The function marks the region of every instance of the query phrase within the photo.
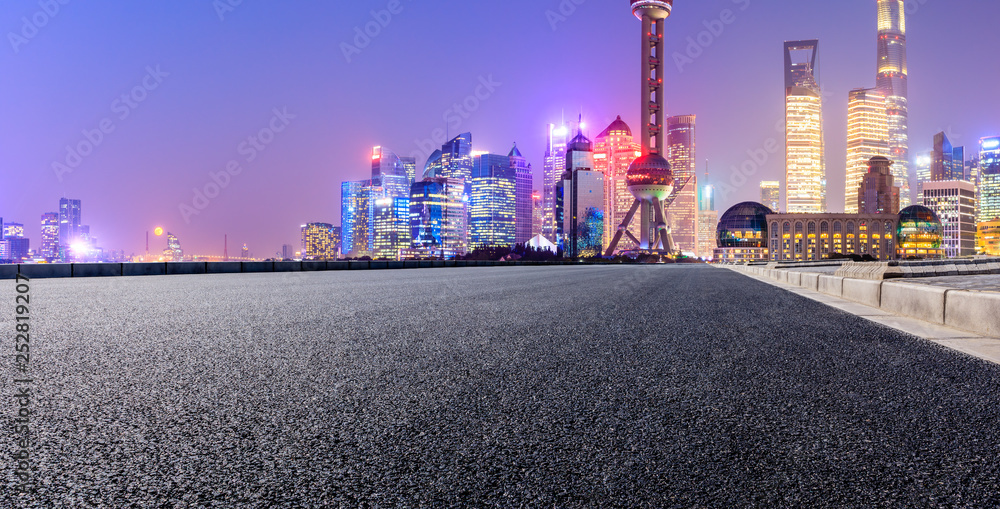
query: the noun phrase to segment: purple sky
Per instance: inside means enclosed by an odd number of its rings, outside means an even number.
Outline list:
[[[248,1],[219,16],[214,0],[150,0],[139,2],[100,0],[5,0],[0,7],[0,24],[7,44],[0,49],[0,102],[0,158],[7,184],[0,191],[0,218],[25,223],[34,248],[39,245],[39,214],[56,210],[59,197],[82,198],[84,220],[104,248],[142,253],[145,232],[159,225],[177,234],[189,254],[219,254],[228,232],[231,254],[245,241],[256,257],[272,256],[283,243],[298,244],[298,225],[308,221],[339,222],[339,184],[370,175],[370,147],[376,143],[407,156],[451,121],[450,135],[472,131],[475,149],[506,153],[515,140],[534,167],[539,185],[546,123],[583,113],[593,136],[618,114],[637,130],[640,26],[624,0]],[[668,29],[668,52],[680,51],[727,8],[736,18],[682,71],[671,65],[667,73],[669,114],[698,114],[698,160],[709,160],[714,179],[725,179],[771,136],[784,143],[775,127],[783,118],[782,41],[818,37],[825,112],[830,209],[843,209],[847,93],[851,88],[875,86],[875,1],[732,0],[678,1]],[[910,0],[908,4],[911,152],[929,150],[934,132],[947,130],[956,145],[974,146],[978,137],[1000,133],[1000,98],[995,94],[1000,68],[988,52],[1000,38],[995,29],[1000,3],[977,0]],[[783,178],[783,149],[744,185],[718,201],[721,211],[740,200],[758,199],[758,180]],[[275,108],[295,116],[251,162],[239,146],[271,124]],[[77,146],[103,124],[107,132],[94,151],[58,179],[52,163],[67,163],[67,145]],[[210,172],[224,172],[229,161],[239,161],[241,170],[210,202],[195,204],[193,189],[212,183]],[[369,42],[346,58],[344,44],[355,44],[356,33],[392,4],[398,10]],[[469,100],[475,111],[458,113],[452,108],[478,91],[483,100]],[[186,222],[179,205],[205,206]],[[23,17],[46,22],[35,30],[26,26]],[[59,6],[52,17],[42,12],[47,1]],[[156,67],[169,76],[145,78]],[[162,238],[151,246],[157,252],[166,246]],[[132,90],[139,101],[119,99]],[[494,81],[492,93],[479,83]]]

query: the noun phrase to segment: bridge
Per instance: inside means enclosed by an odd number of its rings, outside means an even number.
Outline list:
[[[442,268],[425,270],[256,273],[32,280],[31,293],[35,456],[34,491],[29,495],[4,494],[10,505],[84,507],[320,506],[679,507],[996,506],[1000,461],[1000,368],[735,272],[708,266],[591,266]],[[0,451],[15,450],[11,433],[1,433]],[[13,303],[14,281],[8,281],[5,299]]]

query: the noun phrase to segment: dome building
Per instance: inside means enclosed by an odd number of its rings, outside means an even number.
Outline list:
[[[899,220],[897,230],[897,242],[899,259],[939,259],[944,257],[943,239],[944,231],[943,225],[936,213],[929,208],[919,205],[914,205],[902,210],[899,215]]]
[[[716,261],[733,262],[767,261],[769,257],[768,240],[768,215],[774,214],[772,210],[761,204],[754,202],[744,202],[733,206],[724,213],[720,219],[716,230],[717,246],[714,257]]]

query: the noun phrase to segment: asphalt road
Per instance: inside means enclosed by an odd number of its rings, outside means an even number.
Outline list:
[[[1,402],[5,432],[0,433],[2,507],[984,507],[1000,505],[1000,369],[723,269],[696,266],[487,268],[54,280],[32,281],[32,329],[36,492],[30,499],[13,494],[13,399]],[[0,328],[13,330],[13,305],[4,305]],[[13,303],[13,282],[0,282],[3,299]],[[3,340],[3,360],[13,357],[13,341]],[[12,392],[10,370],[5,370],[4,395]]]

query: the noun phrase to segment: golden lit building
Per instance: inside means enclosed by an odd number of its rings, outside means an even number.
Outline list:
[[[1000,256],[1000,218],[989,221],[978,223],[977,242],[977,253],[990,256]]]
[[[845,213],[859,213],[858,190],[864,177],[868,172],[868,164],[872,157],[885,157],[889,156],[888,135],[888,124],[885,97],[874,89],[856,89],[849,92],[847,132],[847,162],[845,194]]]
[[[640,144],[635,142],[629,126],[619,117],[595,138],[594,151],[594,169],[605,174],[605,205],[604,238],[603,245],[607,247],[625,218],[635,199],[627,189],[626,173],[631,163],[642,154]],[[626,235],[619,244],[619,250],[629,250],[638,248]],[[639,238],[639,222],[633,222],[628,229],[635,237]]]
[[[770,240],[769,244],[771,261],[811,261],[827,259],[834,255],[869,255],[879,261],[893,260],[897,257],[896,238],[900,216],[896,214],[768,214]]]
[[[337,259],[339,253],[340,243],[339,235],[336,228],[332,224],[324,223],[309,223],[301,226],[302,258],[310,260],[318,260]]]
[[[761,201],[760,203],[766,206],[774,212],[778,212],[780,209],[780,182],[776,181],[760,181]]]
[[[786,210],[790,213],[823,213],[826,208],[826,184],[822,122],[822,102],[819,94],[805,88],[795,87],[790,89],[786,99]]]
[[[678,191],[674,200],[667,210],[669,224],[676,248],[687,254],[696,255],[698,251],[698,217],[696,159],[696,115],[681,115],[667,117],[667,158],[674,176],[675,188],[687,179],[683,188]]]

